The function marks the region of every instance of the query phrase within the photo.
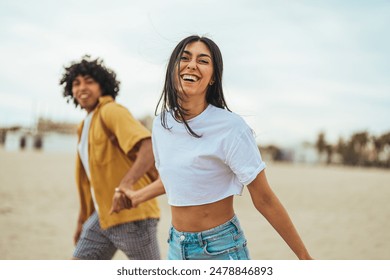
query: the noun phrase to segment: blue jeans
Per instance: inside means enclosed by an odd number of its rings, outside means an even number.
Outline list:
[[[235,215],[232,219],[225,223],[216,227],[205,231],[193,233],[194,232],[178,232],[172,225],[170,229],[168,242],[169,244],[168,257],[169,260],[250,260],[247,244],[247,241],[241,228],[238,220]]]

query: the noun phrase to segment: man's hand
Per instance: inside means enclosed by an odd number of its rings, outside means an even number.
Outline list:
[[[132,203],[130,199],[118,188],[117,189],[116,187],[115,192],[113,197],[112,206],[109,213],[111,214],[115,213],[119,213],[121,210],[126,209],[131,209],[132,207]]]
[[[82,229],[82,225],[84,225],[80,222],[78,222],[76,228],[76,230],[73,237],[74,245],[76,245],[80,237]]]

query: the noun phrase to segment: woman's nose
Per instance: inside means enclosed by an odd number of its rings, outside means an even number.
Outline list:
[[[196,68],[196,62],[193,60],[191,60],[187,65],[187,69],[190,69],[195,70]]]

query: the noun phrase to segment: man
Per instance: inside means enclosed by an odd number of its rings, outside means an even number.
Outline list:
[[[76,247],[73,255],[73,259],[111,259],[118,249],[124,252],[129,259],[159,259],[160,255],[157,237],[157,224],[161,213],[156,200],[150,200],[135,208],[125,210],[119,213],[114,213],[111,209],[112,203],[121,205],[125,208],[131,208],[131,202],[119,189],[127,188],[137,190],[151,183],[153,179],[148,172],[154,165],[154,159],[152,149],[150,132],[135,119],[127,109],[115,102],[115,98],[118,94],[120,82],[116,80],[115,72],[107,68],[101,59],[92,60],[89,56],[84,56],[80,62],[73,62],[70,66],[66,67],[60,83],[63,87],[63,94],[67,101],[73,100],[76,107],[80,107],[88,113],[78,130],[79,141],[76,165],[76,179],[80,200],[80,210],[74,240]]]

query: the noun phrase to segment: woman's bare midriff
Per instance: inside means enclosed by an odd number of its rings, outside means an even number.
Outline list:
[[[216,202],[208,204],[196,206],[171,206],[172,218],[172,224],[176,230],[184,232],[198,232],[210,229],[217,226],[222,224],[230,220],[234,216],[233,203],[233,196],[231,196]]]

